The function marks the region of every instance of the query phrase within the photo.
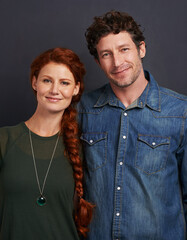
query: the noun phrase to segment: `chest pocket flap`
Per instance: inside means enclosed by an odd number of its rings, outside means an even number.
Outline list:
[[[138,136],[137,143],[136,155],[135,166],[142,171],[147,174],[153,174],[164,169],[165,169],[168,156],[169,152],[170,142],[170,137],[146,135],[139,134]]]
[[[90,145],[93,145],[98,142],[102,140],[106,139],[107,135],[106,137],[106,133],[84,133],[81,135],[81,139],[86,142]]]
[[[82,133],[81,138],[81,139],[83,142],[83,147],[86,164],[89,170],[94,171],[102,167],[106,164],[107,160],[107,133],[103,132],[102,133],[94,132],[91,132],[87,133]]]
[[[143,142],[149,146],[154,149],[154,148],[158,148],[157,147],[162,145],[166,145],[170,144],[170,139],[169,137],[151,136],[143,135],[139,135],[138,138],[138,140]]]

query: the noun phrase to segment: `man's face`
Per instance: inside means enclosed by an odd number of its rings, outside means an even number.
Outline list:
[[[141,42],[138,50],[135,44],[132,40],[130,34],[125,31],[123,31],[118,34],[111,33],[104,37],[100,39],[96,47],[98,54],[99,60],[98,62],[100,66],[110,80],[110,83],[116,87],[123,88],[127,87],[133,84],[139,78],[140,74],[143,70],[141,58],[145,57],[145,44],[143,41]]]

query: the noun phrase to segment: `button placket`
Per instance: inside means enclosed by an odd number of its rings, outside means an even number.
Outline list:
[[[121,217],[121,205],[122,207],[121,201],[123,201],[123,198],[121,194],[123,193],[122,189],[123,173],[123,165],[127,141],[128,123],[128,117],[127,119],[128,114],[125,112],[124,111],[121,115],[121,120],[120,135],[119,144],[120,148],[118,148],[117,160],[116,164],[116,169],[115,188],[115,196],[114,215],[113,234],[114,239],[119,239],[120,232],[121,232],[120,228],[121,224],[120,225]]]

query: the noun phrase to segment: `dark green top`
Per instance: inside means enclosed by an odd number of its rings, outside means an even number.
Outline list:
[[[45,206],[38,206],[36,202],[38,196],[40,195],[36,178],[29,139],[29,130],[23,122],[16,126],[0,128],[0,240],[57,240],[75,240],[79,239],[73,218],[73,209],[74,183],[72,167],[69,162],[64,156],[64,149],[61,136],[60,137],[49,173],[46,182],[43,195],[46,197],[47,202]],[[43,182],[54,147],[57,139],[57,135],[50,137],[42,137],[35,134],[31,133],[34,151],[40,184],[42,186]]]

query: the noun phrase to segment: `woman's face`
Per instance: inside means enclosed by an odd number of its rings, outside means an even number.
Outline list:
[[[52,62],[51,62],[47,64],[41,69],[37,78],[33,77],[32,82],[32,86],[33,88],[37,93],[38,109],[42,111],[47,111],[53,113],[62,113],[62,115],[64,111],[70,104],[73,96],[77,95],[79,92],[80,84],[75,84],[75,80],[73,75],[66,65]]]

